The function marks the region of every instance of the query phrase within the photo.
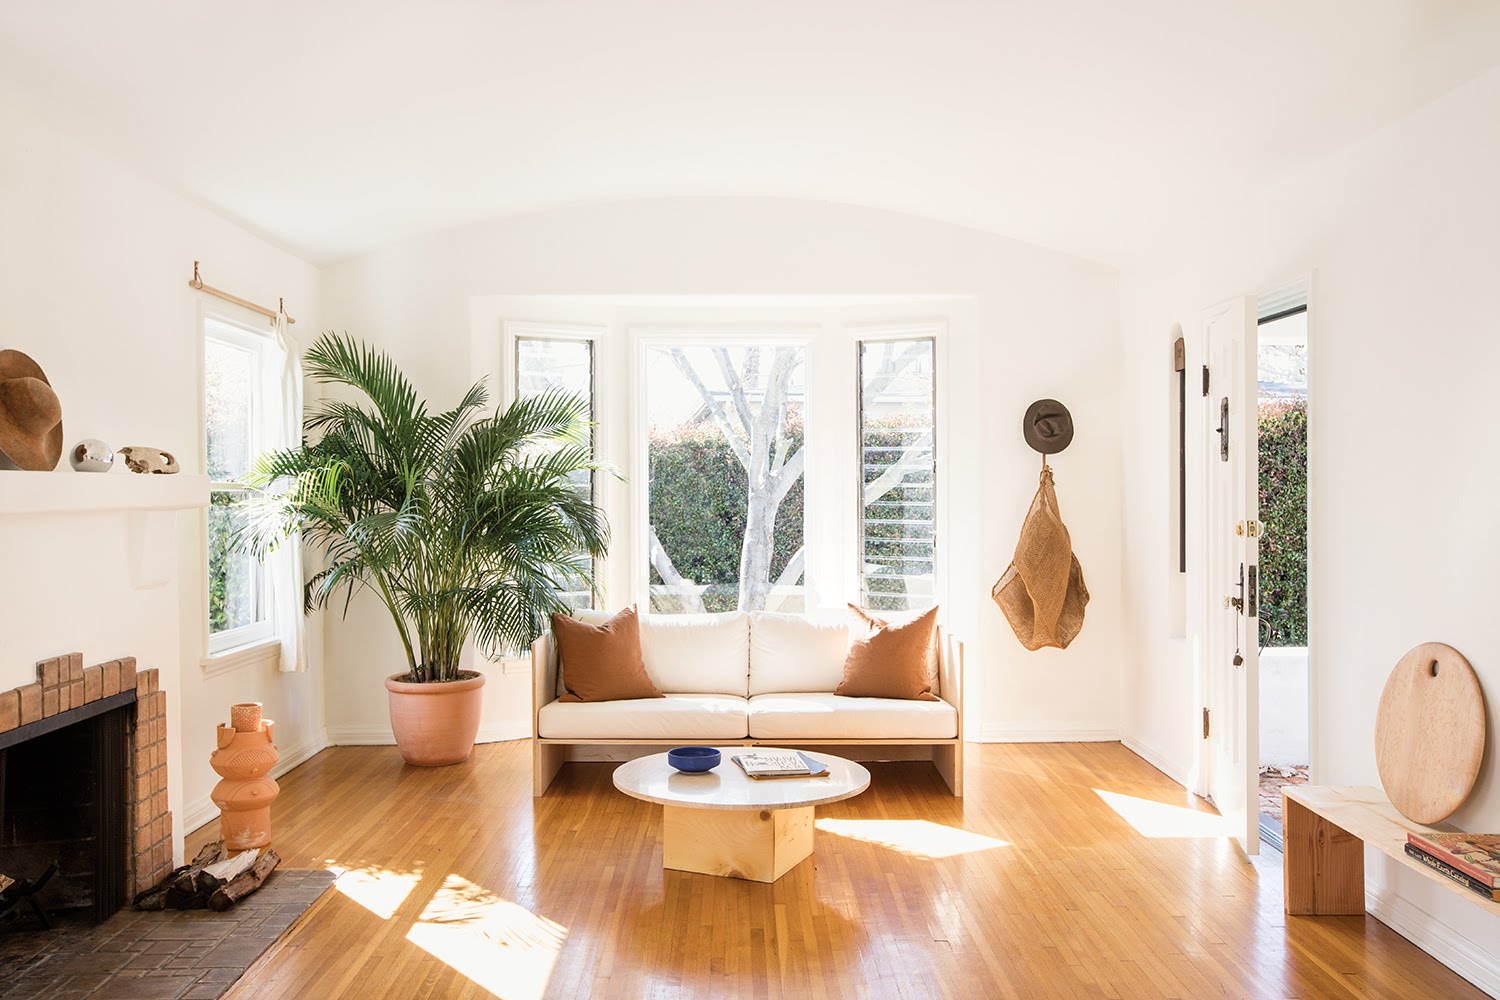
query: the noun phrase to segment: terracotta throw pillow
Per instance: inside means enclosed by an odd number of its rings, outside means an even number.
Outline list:
[[[639,623],[635,606],[621,612],[602,625],[590,625],[558,612],[552,615],[553,632],[563,669],[563,679],[566,691],[558,700],[568,702],[591,702],[664,697],[647,675],[642,659],[639,634]]]
[[[843,678],[834,693],[838,695],[932,701],[941,700],[932,693],[931,682],[938,608],[934,608],[908,622],[895,624],[874,616],[851,604],[850,609],[868,634],[861,638],[857,627],[846,659]]]

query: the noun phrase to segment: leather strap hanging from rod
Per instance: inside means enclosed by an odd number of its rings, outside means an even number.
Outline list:
[[[279,315],[284,316],[289,326],[297,321],[284,311],[284,298],[278,300],[278,310],[273,310],[204,283],[201,278],[199,268],[200,261],[194,261],[193,276],[189,283],[190,287],[230,302],[265,316],[274,323]]]

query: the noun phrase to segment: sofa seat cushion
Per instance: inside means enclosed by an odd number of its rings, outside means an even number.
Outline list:
[[[750,618],[744,611],[715,614],[687,615],[643,615],[640,621],[640,646],[646,672],[657,688],[666,693],[711,693],[737,696],[742,699],[747,695],[750,654]]]
[[[538,712],[538,732],[541,737],[559,739],[652,739],[708,742],[718,739],[744,739],[747,735],[746,698],[714,694],[669,694],[664,697],[600,702],[550,702]]]
[[[954,738],[957,734],[957,712],[948,702],[862,697],[848,697],[825,693],[780,693],[757,695],[749,700],[749,737],[757,739],[896,739],[933,740]],[[659,700],[645,703],[660,705]]]

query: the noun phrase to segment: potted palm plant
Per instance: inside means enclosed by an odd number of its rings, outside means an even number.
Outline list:
[[[294,532],[321,555],[323,567],[306,582],[303,604],[310,612],[343,594],[345,614],[354,593],[369,589],[388,610],[405,655],[405,667],[386,678],[394,736],[406,762],[430,767],[467,760],[477,735],[483,675],[460,668],[460,654],[471,639],[483,653],[525,649],[546,626],[553,611],[566,610],[563,593],[595,586],[591,566],[608,544],[607,520],[575,478],[592,469],[586,401],[557,391],[521,400],[489,416],[484,384],[475,384],[452,409],[432,414],[389,356],[344,335],[324,334],[304,357],[305,370],[313,381],[355,390],[365,399],[325,398],[308,410],[302,446],[265,454],[257,461],[239,544],[261,555]]]

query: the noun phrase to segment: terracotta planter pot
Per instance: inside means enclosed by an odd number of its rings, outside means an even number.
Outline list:
[[[405,673],[386,678],[392,726],[397,745],[407,763],[418,766],[442,766],[466,761],[472,750],[480,723],[483,675],[473,674],[451,682],[415,683],[401,680]]]

